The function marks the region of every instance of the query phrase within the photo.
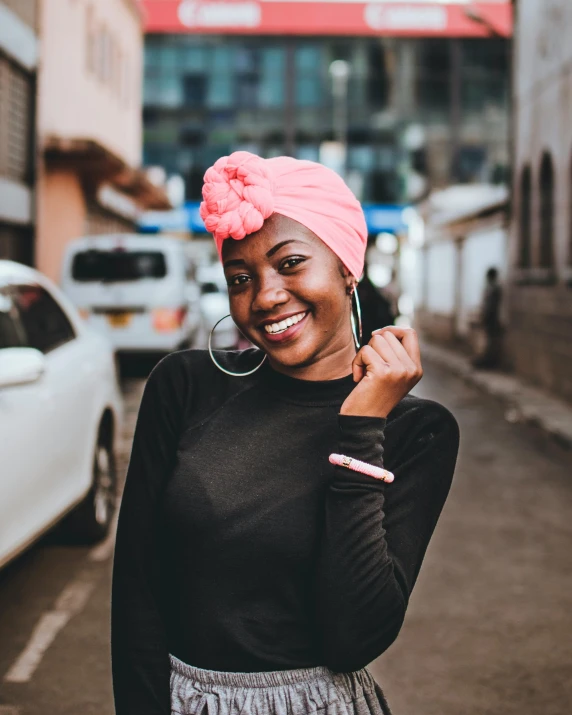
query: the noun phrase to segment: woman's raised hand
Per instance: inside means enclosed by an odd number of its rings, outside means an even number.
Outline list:
[[[395,326],[388,326],[374,332],[369,343],[360,349],[352,363],[354,381],[358,383],[343,403],[340,412],[345,415],[364,416],[385,418],[398,403],[419,381],[423,375],[418,338],[414,329]]]

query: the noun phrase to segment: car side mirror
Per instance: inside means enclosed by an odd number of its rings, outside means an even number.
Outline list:
[[[0,389],[3,388],[34,383],[39,380],[44,373],[46,368],[46,363],[44,355],[38,350],[31,348],[6,348],[0,349]]]

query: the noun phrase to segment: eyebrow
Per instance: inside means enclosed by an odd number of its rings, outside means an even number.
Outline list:
[[[296,239],[287,239],[277,244],[267,251],[266,256],[268,258],[272,257],[277,251],[284,246],[291,243],[305,243]],[[223,265],[224,268],[234,266],[245,265],[245,261],[242,259],[231,259],[224,262]]]

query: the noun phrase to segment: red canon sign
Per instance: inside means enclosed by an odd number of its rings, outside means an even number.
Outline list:
[[[369,2],[350,0],[141,0],[147,32],[164,33],[178,32],[187,33],[330,35],[359,35],[481,37],[512,35],[512,7],[509,0],[483,0],[479,2],[418,0],[410,2],[406,0],[373,0]]]

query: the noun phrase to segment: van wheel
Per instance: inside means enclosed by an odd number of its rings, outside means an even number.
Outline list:
[[[103,421],[100,426],[93,458],[92,477],[92,485],[89,492],[85,498],[70,515],[69,520],[66,526],[69,533],[77,541],[88,544],[95,543],[106,537],[109,532],[115,510],[117,479],[115,457],[113,450],[113,433],[111,425],[107,421]]]

